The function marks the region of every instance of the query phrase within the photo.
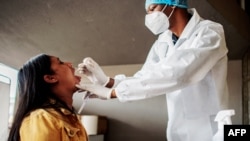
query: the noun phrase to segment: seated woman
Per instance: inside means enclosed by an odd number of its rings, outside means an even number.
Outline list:
[[[88,137],[86,132],[83,126],[75,113],[72,105],[73,101],[73,95],[78,89],[74,86],[80,83],[80,77],[74,75],[74,69],[71,63],[67,62],[62,62],[58,57],[51,56],[44,54],[40,54],[28,60],[18,72],[19,104],[12,126],[10,130],[8,141],[87,141]]]

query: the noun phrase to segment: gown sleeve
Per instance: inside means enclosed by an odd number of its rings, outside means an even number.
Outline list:
[[[196,30],[191,37],[187,39],[179,46],[176,48],[174,45],[174,49],[169,48],[165,50],[166,52],[166,57],[159,56],[161,49],[159,52],[159,41],[156,41],[152,47],[147,57],[146,61],[141,70],[140,70],[132,77],[125,79],[119,83],[115,89],[117,96],[120,101],[129,101],[134,100],[143,99],[168,93],[198,82],[203,79],[206,75],[214,66],[217,62],[225,57],[228,51],[226,46],[223,28],[220,24],[208,24],[208,25]]]

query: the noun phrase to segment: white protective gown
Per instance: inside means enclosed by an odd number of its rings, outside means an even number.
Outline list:
[[[189,9],[189,12],[193,15],[180,37],[174,46],[172,39],[172,34],[170,31],[166,31],[160,35],[153,45],[143,66],[133,77],[120,77],[123,75],[118,75],[115,77],[116,81],[121,81],[115,87],[118,99],[123,102],[148,98],[164,94],[166,94],[168,113],[167,137],[168,141],[212,141],[212,137],[217,127],[214,118],[218,111],[227,108],[228,91],[227,86],[227,66],[228,60],[227,55],[228,51],[225,40],[223,27],[219,24],[211,21],[202,19],[198,14],[195,9]]]

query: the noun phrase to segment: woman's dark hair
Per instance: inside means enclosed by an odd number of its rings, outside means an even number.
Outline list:
[[[19,141],[20,136],[19,134],[19,130],[23,119],[32,111],[42,107],[42,105],[47,102],[50,96],[51,98],[51,85],[50,85],[44,81],[43,76],[47,74],[53,74],[53,72],[51,69],[51,63],[50,56],[45,54],[40,54],[36,56],[35,56],[25,63],[18,73],[18,89],[19,95],[18,108],[9,134],[8,141]]]

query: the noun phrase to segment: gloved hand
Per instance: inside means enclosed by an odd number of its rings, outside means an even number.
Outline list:
[[[85,74],[90,81],[95,84],[98,84],[104,86],[109,82],[109,77],[107,76],[106,75],[101,68],[92,58],[88,57],[83,60],[83,63],[81,63],[78,65],[78,69],[76,69],[80,72],[78,73]]]
[[[93,94],[97,96],[98,98],[103,99],[110,99],[111,97],[112,89],[108,88],[107,87],[96,84],[84,84],[82,85],[76,84],[76,87],[82,90],[85,90],[91,93],[92,97],[93,95]]]

